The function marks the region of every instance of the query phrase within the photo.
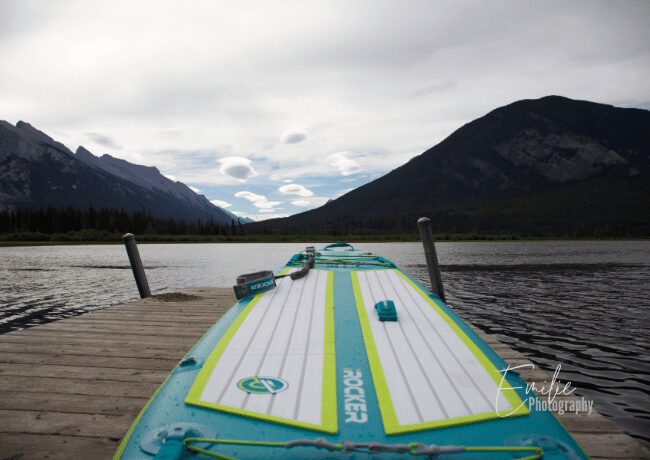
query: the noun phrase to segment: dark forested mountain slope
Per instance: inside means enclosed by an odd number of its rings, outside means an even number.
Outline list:
[[[549,96],[535,100],[523,100],[497,109],[459,129],[443,141],[390,173],[314,210],[261,224],[277,231],[343,232],[412,230],[415,217],[422,215],[432,216],[435,230],[451,232],[510,232],[545,235],[650,234],[650,111],[621,108],[556,96]]]

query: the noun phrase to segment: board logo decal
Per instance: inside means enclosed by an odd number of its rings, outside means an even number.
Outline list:
[[[287,382],[279,378],[271,377],[254,376],[242,379],[237,382],[237,387],[242,391],[253,394],[274,394],[285,390],[290,386]]]

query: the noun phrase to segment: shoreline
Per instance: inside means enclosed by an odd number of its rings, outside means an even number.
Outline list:
[[[300,235],[274,236],[266,235],[258,237],[252,236],[215,236],[197,237],[193,235],[164,236],[152,235],[136,236],[138,244],[209,244],[232,243],[300,243],[338,241],[344,241],[352,243],[380,243],[421,242],[418,236],[402,235],[379,235],[375,236],[363,235],[356,236],[350,235]],[[494,235],[433,235],[434,239],[437,243],[482,242],[511,242],[578,241],[592,242],[615,241],[650,241],[650,236],[642,237],[604,237],[600,238],[590,237],[509,237]],[[105,245],[123,245],[120,237],[113,239],[96,240],[70,239],[38,240],[24,240],[0,239],[0,248],[7,247]]]

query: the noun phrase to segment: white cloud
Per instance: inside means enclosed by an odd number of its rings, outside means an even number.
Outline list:
[[[351,152],[338,152],[330,156],[331,161],[331,165],[337,168],[341,174],[341,175],[346,176],[358,173],[362,170],[358,162],[351,158],[350,159]]]
[[[266,201],[262,202],[257,202],[253,203],[254,206],[261,210],[274,210],[277,205],[281,204],[281,202],[277,201]]]
[[[164,178],[165,177],[175,182],[177,181],[177,180],[176,176],[169,174],[164,174]]]
[[[231,206],[232,206],[232,204],[228,202],[222,200],[216,199],[212,200],[210,200],[211,203],[221,208],[227,208]]]
[[[278,188],[279,192],[286,195],[296,195],[302,197],[310,197],[314,195],[312,191],[301,185],[297,184],[288,184],[282,186]]]
[[[282,182],[287,183],[291,183],[294,181],[291,179],[285,179],[283,180],[282,181]]]
[[[269,201],[266,196],[257,194],[247,191],[241,191],[236,193],[235,192],[235,197],[241,198],[245,199],[249,201],[257,208],[261,210],[267,210],[273,211],[277,205],[283,203],[279,201]],[[263,211],[268,212],[270,211]]]
[[[330,200],[326,197],[312,197],[307,199],[301,199],[292,201],[291,204],[297,207],[318,207],[323,205]]]
[[[248,179],[257,175],[257,173],[251,165],[251,160],[243,157],[227,157],[219,160],[220,166],[219,170],[222,174],[230,176],[242,181],[246,181]]]
[[[286,131],[282,134],[281,138],[281,142],[285,144],[295,144],[303,142],[307,137],[307,133],[303,130],[298,128],[294,128]]]
[[[261,201],[265,201],[266,197],[262,195],[260,195],[247,191],[241,191],[236,193],[235,194],[236,197],[245,199],[251,202]]]
[[[194,193],[199,194],[201,193],[201,190],[195,187],[191,186],[188,185],[188,189],[189,187]]]

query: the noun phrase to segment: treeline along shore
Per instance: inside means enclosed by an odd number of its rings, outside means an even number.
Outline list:
[[[178,243],[189,242],[281,242],[326,241],[336,239],[344,239],[350,241],[419,241],[415,223],[418,216],[414,215],[403,219],[403,224],[397,230],[384,228],[380,219],[375,222],[371,219],[361,222],[341,222],[336,226],[287,229],[280,230],[264,223],[246,224],[234,219],[228,224],[221,224],[214,221],[159,218],[145,212],[130,212],[114,209],[84,209],[48,207],[44,209],[21,209],[13,211],[0,211],[0,245],[102,243],[120,242],[123,234],[129,232],[136,234],[140,242]],[[440,241],[487,240],[582,239],[641,239],[649,237],[646,232],[614,225],[604,226],[585,225],[552,230],[545,228],[511,231],[479,231],[457,226],[445,229],[444,222],[438,222],[434,229],[436,239]]]
[[[233,219],[229,224],[221,224],[213,220],[196,220],[161,218],[144,211],[140,212],[129,212],[110,208],[96,209],[92,206],[86,209],[79,209],[71,207],[50,207],[42,209],[20,209],[13,211],[0,211],[0,232],[6,240],[10,235],[39,235],[44,239],[49,235],[69,235],[71,239],[78,236],[92,240],[94,239],[107,240],[113,239],[114,234],[121,234],[127,232],[138,234],[197,235],[213,235],[230,236],[243,234],[242,223]]]

